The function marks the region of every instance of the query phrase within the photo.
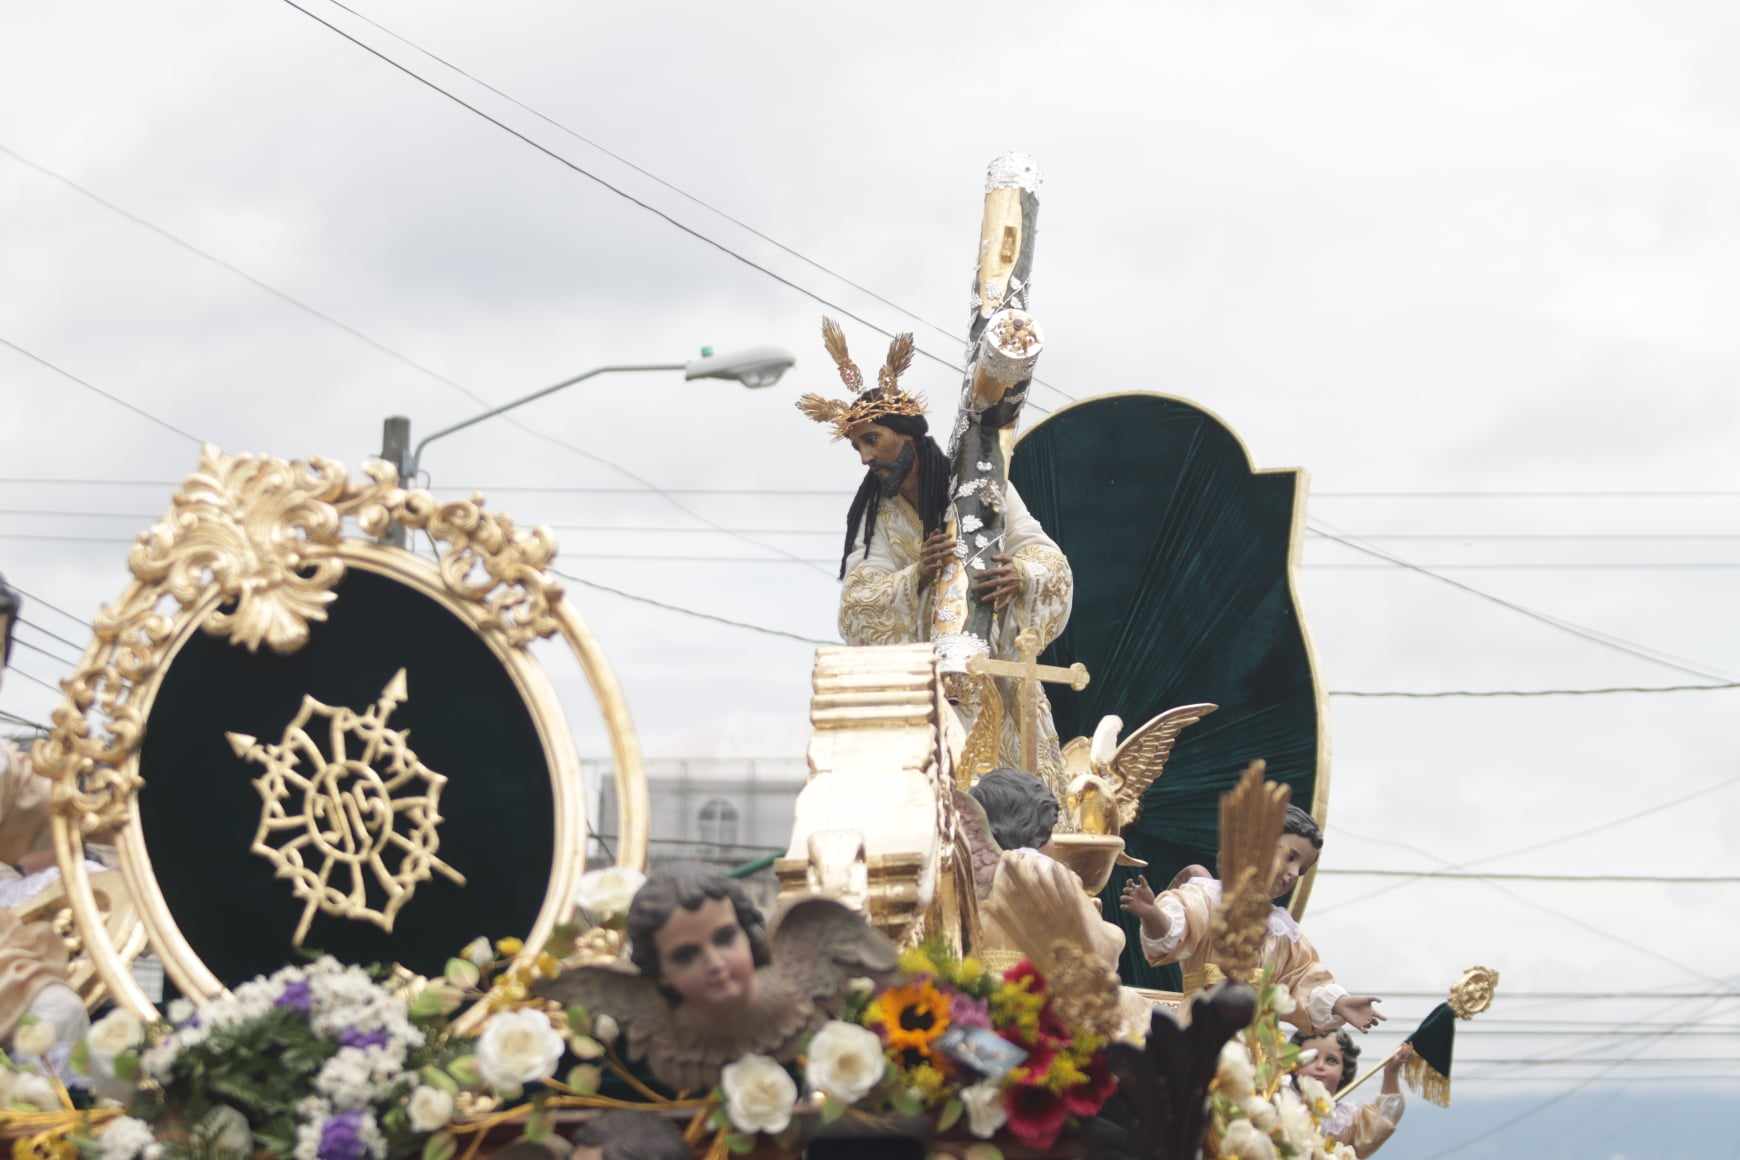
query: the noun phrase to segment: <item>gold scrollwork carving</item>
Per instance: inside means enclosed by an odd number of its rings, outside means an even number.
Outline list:
[[[347,566],[340,553],[348,518],[368,535],[379,535],[392,522],[423,530],[443,546],[439,567],[448,595],[470,607],[478,630],[516,648],[561,630],[555,609],[563,590],[544,574],[557,549],[546,529],[519,530],[508,517],[484,510],[482,498],[440,504],[425,492],[402,490],[393,467],[378,461],[365,465],[365,480],[352,480],[341,465],[321,458],[290,462],[262,456],[226,455],[207,445],[196,471],[185,480],[165,517],[139,536],[128,558],[134,580],[119,600],[96,615],[94,643],[62,686],[67,698],[53,714],[54,731],[31,750],[36,768],[56,782],[56,808],[76,817],[85,835],[109,831],[124,823],[141,779],[130,761],[145,728],[138,691],[150,683],[190,622],[248,649],[294,653],[307,642],[311,623],[321,621]]]

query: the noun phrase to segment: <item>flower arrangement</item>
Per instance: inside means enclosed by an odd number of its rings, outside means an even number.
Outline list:
[[[1210,1088],[1210,1124],[1204,1144],[1204,1157],[1226,1160],[1353,1160],[1355,1153],[1347,1145],[1322,1137],[1321,1127],[1335,1110],[1333,1096],[1317,1081],[1308,1076],[1291,1083],[1294,1071],[1307,1059],[1280,1029],[1279,1016],[1293,1012],[1295,1002],[1284,989],[1270,984],[1266,975],[1258,985],[1258,1009],[1252,1024],[1224,1046]]]

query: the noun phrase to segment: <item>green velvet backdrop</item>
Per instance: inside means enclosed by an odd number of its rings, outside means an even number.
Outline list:
[[[1077,594],[1069,625],[1045,656],[1049,663],[1085,662],[1092,682],[1081,694],[1053,685],[1048,690],[1061,739],[1090,735],[1103,715],[1118,714],[1128,732],[1160,711],[1185,703],[1213,702],[1220,710],[1184,731],[1163,776],[1149,789],[1138,823],[1125,835],[1130,853],[1151,863],[1146,875],[1158,891],[1192,861],[1212,867],[1217,847],[1218,800],[1253,758],[1266,759],[1270,777],[1292,787],[1294,802],[1310,809],[1317,778],[1318,707],[1306,641],[1294,607],[1287,564],[1298,476],[1292,472],[1255,474],[1232,432],[1207,413],[1179,399],[1131,393],[1077,404],[1043,420],[1024,436],[1012,461],[1011,481],[1072,564]],[[1140,956],[1137,924],[1117,909],[1117,895],[1129,872],[1116,870],[1102,902],[1107,916],[1123,923],[1129,940],[1121,971],[1131,984],[1175,989],[1178,970],[1150,968]]]

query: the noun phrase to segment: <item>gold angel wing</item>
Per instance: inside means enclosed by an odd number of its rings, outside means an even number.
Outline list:
[[[1173,708],[1159,714],[1137,729],[1119,745],[1112,759],[1112,772],[1116,775],[1118,808],[1121,826],[1131,826],[1140,814],[1142,798],[1148,788],[1162,773],[1181,731],[1217,709],[1217,704],[1201,703]]]
[[[818,394],[810,393],[802,396],[797,402],[796,406],[805,416],[816,422],[831,424],[837,423],[850,409],[849,405],[843,402],[828,399]]]
[[[958,776],[969,783],[997,768],[1004,711],[1003,700],[993,677],[987,674],[980,674],[972,679],[977,691],[977,714],[964,745],[958,764]]]
[[[825,346],[836,365],[842,380],[849,389],[855,394],[862,390],[863,386],[862,374],[849,355],[845,336],[840,327],[830,318],[824,317],[822,324],[822,331]]]
[[[1069,1010],[1058,1012],[1068,1027],[1107,1036],[1116,1028],[1119,980],[1113,967],[1125,941],[1120,931],[1103,920],[1083,891],[1081,879],[1070,868],[1051,858],[1029,852],[1011,852],[1001,857],[993,891],[981,905],[981,920],[1027,958],[1053,984],[1052,991]]]
[[[898,388],[898,379],[910,368],[914,355],[914,340],[912,332],[905,332],[896,336],[891,342],[884,365],[879,372],[878,381],[880,387],[886,392],[891,392]]]
[[[1268,894],[1290,794],[1289,787],[1264,780],[1266,764],[1260,760],[1251,763],[1235,788],[1221,797],[1219,863],[1223,888],[1221,903],[1214,915],[1212,935],[1222,969],[1229,978],[1248,983],[1255,977],[1272,904]]]

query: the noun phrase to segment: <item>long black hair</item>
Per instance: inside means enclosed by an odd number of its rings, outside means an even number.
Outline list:
[[[872,421],[876,424],[913,438],[916,455],[914,469],[920,474],[920,495],[919,512],[925,537],[943,527],[950,504],[950,486],[952,466],[947,456],[928,432],[928,421],[922,416],[888,415]],[[868,550],[877,520],[881,498],[881,478],[873,468],[867,472],[848,510],[847,526],[839,577],[844,579],[849,558],[856,549],[861,528],[863,549]],[[880,387],[864,393],[872,398]]]

